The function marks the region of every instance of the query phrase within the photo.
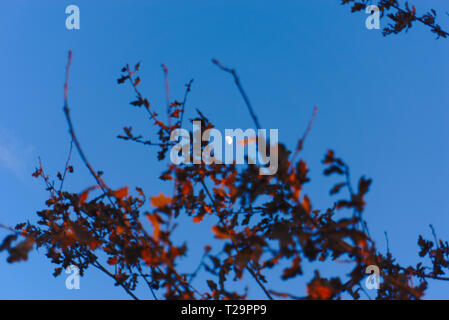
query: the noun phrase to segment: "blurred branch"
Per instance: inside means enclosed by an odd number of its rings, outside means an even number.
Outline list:
[[[235,70],[233,69],[228,68],[222,65],[218,60],[214,59],[211,61],[222,70],[229,73],[233,76],[235,83],[239,91],[243,98],[252,118],[258,130],[261,128],[260,124],[255,114],[251,104],[248,97],[243,88],[240,82],[240,80]]]

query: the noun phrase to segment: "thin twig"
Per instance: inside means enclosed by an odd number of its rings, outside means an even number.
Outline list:
[[[434,236],[435,243],[437,248],[439,248],[439,242],[434,228],[432,224],[429,224],[429,226],[432,232],[433,238]]]
[[[198,273],[201,269],[202,266],[203,268],[205,258],[207,257],[207,253],[205,251],[202,256],[199,264],[194,271],[190,274],[189,275],[189,282],[192,282],[193,279],[196,278],[196,277]]]
[[[214,59],[211,61],[222,70],[229,73],[233,76],[235,83],[239,91],[243,98],[251,116],[256,126],[256,127],[258,131],[261,127],[250,102],[248,97],[245,92],[240,82],[240,80],[235,70],[233,69],[228,68],[222,65],[218,60]]]
[[[66,68],[66,72],[64,88],[64,105],[63,109],[69,128],[69,132],[73,141],[74,145],[75,145],[80,156],[83,162],[90,172],[96,181],[99,186],[105,194],[109,193],[110,189],[94,169],[90,163],[87,159],[76,136],[74,129],[73,124],[70,117],[70,111],[68,105],[68,85],[69,73],[71,64],[72,56],[72,51],[69,51],[68,58],[68,62]],[[108,195],[108,198],[112,205],[114,203],[112,200]]]
[[[146,275],[144,273],[143,275],[142,269],[140,264],[138,264],[138,270],[140,274],[146,283],[155,300],[159,300],[156,295],[151,284],[147,279]]]
[[[135,92],[138,99],[138,100],[143,102],[146,110],[150,116],[155,122],[158,125],[169,134],[170,134],[169,129],[167,126],[161,124],[163,123],[157,119],[157,113],[150,110],[149,102],[145,99],[143,97],[137,86],[140,82],[140,78],[136,78],[136,80],[134,80],[133,75],[135,72],[131,71],[129,65],[126,65],[126,70],[128,74],[127,78],[131,84]]]
[[[61,180],[60,189],[59,187],[59,192],[63,191],[62,190],[66,175],[69,169],[69,165],[71,158],[73,147],[73,139],[71,139],[69,152],[68,155],[65,166],[63,175]]]
[[[292,158],[291,162],[294,163],[295,160],[300,151],[302,150],[304,142],[312,128],[312,126],[315,120],[318,109],[318,107],[314,107],[311,119],[310,119],[306,129],[302,137],[299,141],[295,153]]]
[[[92,265],[106,274],[115,280],[132,298],[136,300],[139,300],[137,296],[136,296],[124,285],[122,281],[117,280],[117,278],[103,266],[102,266],[100,262],[99,263],[96,257],[92,261]],[[93,254],[87,253],[83,253],[78,250],[75,249],[75,252],[79,255],[83,257],[87,260],[92,260],[92,255]]]
[[[106,269],[97,261],[96,260],[93,264],[95,267],[102,271],[106,274],[112,278],[116,280],[117,282],[133,299],[138,300],[140,299],[132,293],[121,281],[119,281],[118,282],[116,277]]]
[[[250,267],[246,266],[246,268],[250,273],[253,277],[264,292],[267,297],[271,300],[273,300],[273,298],[270,293],[265,287],[262,283],[257,276],[257,275]]]
[[[186,84],[186,88],[182,104],[182,111],[179,122],[179,127],[182,127],[183,117],[184,117],[185,109],[186,104],[188,95],[191,90],[191,86],[194,80],[192,79]]]
[[[385,230],[384,233],[386,241],[387,253],[390,253],[389,245],[389,241],[387,232]]]
[[[171,127],[170,107],[170,89],[168,77],[168,69],[166,65],[165,64],[161,64],[164,74],[164,80],[166,97],[166,101],[167,115],[169,123],[169,127]]]
[[[0,223],[0,228],[10,231],[17,234],[18,234],[22,233],[20,232],[17,230],[16,230],[13,228],[3,224],[4,223]]]

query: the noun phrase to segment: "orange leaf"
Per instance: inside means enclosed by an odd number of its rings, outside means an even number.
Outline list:
[[[158,260],[154,258],[152,253],[150,249],[146,248],[147,249],[142,250],[142,258],[148,266],[149,265],[152,265]]]
[[[195,223],[199,223],[203,220],[204,216],[205,215],[200,215],[193,217],[193,222]]]
[[[189,180],[185,180],[187,181],[183,182],[182,193],[184,194],[188,194],[190,193],[192,189],[192,185],[190,181]]]
[[[117,257],[110,257],[107,261],[108,264],[111,265],[116,265],[118,260],[117,261]]]
[[[151,202],[153,206],[159,208],[163,208],[165,207],[172,202],[172,199],[170,197],[166,197],[163,193],[161,193],[157,196],[151,197]]]
[[[125,228],[122,226],[117,226],[116,231],[117,234],[120,235],[124,233],[125,232]]]
[[[224,198],[226,198],[226,192],[224,190],[217,188],[213,188],[213,190],[215,193],[215,194],[220,196]]]
[[[212,229],[213,232],[218,239],[226,239],[230,238],[230,235],[223,230],[223,229],[218,226],[213,226]]]
[[[251,136],[253,137],[248,137],[248,139],[242,139],[238,141],[239,144],[243,146],[256,142],[256,140],[257,140],[255,136]]]
[[[310,199],[306,196],[304,196],[302,206],[303,204],[303,206],[306,211],[306,212],[310,214],[311,210],[311,206]]]
[[[159,222],[158,215],[154,214],[148,214],[147,217],[152,224],[153,226],[153,233],[154,239],[158,240],[160,235],[160,224]]]
[[[89,194],[89,192],[97,188],[96,186],[91,186],[93,187],[90,187],[85,190],[81,193],[79,197],[79,201],[81,205],[85,203]]]
[[[87,190],[82,193],[81,194],[79,197],[79,201],[81,205],[85,203],[87,199],[89,192],[89,190]]]
[[[315,281],[307,287],[307,291],[310,296],[314,299],[330,299],[332,296],[332,289],[322,284],[317,281]]]
[[[178,109],[174,111],[171,115],[173,117],[174,117],[178,118],[180,114],[180,111],[182,110]]]
[[[142,198],[146,198],[146,197],[142,189],[138,187],[136,187],[136,190]]]
[[[98,242],[100,241],[92,240],[89,244],[90,249],[93,250],[97,249],[100,245],[102,243]]]
[[[114,191],[114,195],[116,198],[123,199],[123,198],[128,196],[129,194],[129,190],[127,186],[125,187],[124,187],[116,191]]]

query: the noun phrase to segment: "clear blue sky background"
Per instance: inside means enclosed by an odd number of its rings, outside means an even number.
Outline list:
[[[27,220],[36,221],[35,211],[43,208],[46,195],[42,183],[30,177],[40,155],[46,169],[52,174],[63,168],[69,145],[69,138],[62,111],[64,69],[69,48],[74,52],[70,83],[70,105],[79,137],[92,163],[105,172],[105,178],[112,187],[142,186],[149,196],[171,189],[155,180],[164,166],[155,160],[154,150],[115,139],[124,125],[133,125],[136,131],[151,134],[151,128],[143,114],[128,105],[134,95],[129,87],[116,85],[123,64],[141,62],[142,89],[152,102],[163,110],[165,103],[161,62],[169,66],[172,97],[181,99],[186,81],[195,78],[187,119],[194,115],[194,108],[200,108],[221,128],[247,128],[253,125],[230,77],[213,66],[209,60],[215,58],[237,69],[264,128],[279,128],[280,139],[292,148],[304,130],[315,105],[319,107],[319,113],[302,155],[310,165],[312,181],[306,189],[316,208],[324,208],[334,200],[327,193],[335,180],[323,177],[321,161],[326,150],[332,148],[351,165],[354,180],[363,174],[373,178],[366,214],[370,229],[380,248],[387,247],[383,231],[388,231],[390,248],[402,264],[415,264],[418,260],[416,240],[419,234],[431,235],[428,225],[434,223],[438,236],[449,239],[449,165],[448,120],[449,40],[436,40],[427,28],[417,25],[406,34],[384,38],[379,31],[365,29],[365,13],[353,14],[336,0],[292,1],[242,1],[238,0],[152,1],[119,0],[33,1],[0,1],[0,71],[0,222],[11,225]],[[0,255],[0,299],[26,298],[51,299],[129,298],[107,278],[94,270],[89,270],[81,281],[81,290],[66,290],[64,274],[56,279],[51,275],[54,268],[42,252],[33,251],[27,263],[7,264],[5,254]],[[442,0],[414,0],[418,13],[432,7],[439,11],[442,24],[449,27],[449,2]],[[73,156],[76,173],[67,183],[72,191],[78,192],[94,183],[81,165],[78,156]],[[190,254],[194,259],[203,248],[197,227],[187,224],[179,233],[179,239],[188,239],[192,247]],[[81,12],[81,30],[69,31],[65,29],[65,7],[70,4],[79,5]],[[426,298],[449,298],[448,284],[432,283]],[[300,295],[305,293],[300,280],[287,285]],[[278,279],[273,284],[276,289],[286,288]],[[251,297],[264,297],[255,288]],[[8,232],[0,230],[1,238]]]

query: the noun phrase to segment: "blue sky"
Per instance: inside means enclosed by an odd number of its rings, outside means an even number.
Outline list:
[[[212,65],[211,59],[216,58],[226,65],[236,68],[264,128],[279,128],[279,140],[293,148],[306,127],[314,106],[319,106],[317,118],[301,156],[309,163],[312,180],[306,190],[316,208],[329,206],[333,200],[327,193],[335,180],[323,177],[321,161],[326,150],[332,148],[350,165],[354,179],[363,174],[373,178],[372,190],[367,197],[366,217],[380,249],[386,247],[384,231],[388,232],[390,249],[402,264],[415,264],[418,260],[417,238],[419,234],[431,235],[428,225],[432,222],[439,237],[449,239],[449,169],[448,120],[449,40],[438,40],[424,27],[417,25],[406,34],[384,38],[380,31],[365,29],[365,13],[353,14],[336,0],[296,1],[244,1],[234,0],[158,1],[17,0],[0,2],[0,38],[3,44],[0,53],[0,111],[0,221],[9,225],[28,220],[36,221],[35,211],[44,207],[46,194],[40,181],[30,178],[38,156],[42,157],[46,170],[51,174],[63,168],[70,141],[62,110],[64,70],[69,49],[73,50],[69,97],[73,118],[80,141],[94,166],[105,171],[105,178],[112,187],[141,186],[149,196],[170,190],[168,186],[155,181],[165,165],[155,161],[155,151],[115,139],[124,125],[133,125],[136,131],[151,134],[151,128],[143,114],[128,106],[134,95],[129,87],[116,85],[123,64],[141,62],[142,90],[155,106],[165,106],[163,75],[159,64],[164,63],[169,67],[172,97],[181,99],[185,84],[191,77],[195,79],[186,118],[193,117],[195,108],[201,109],[220,128],[252,128],[252,122],[230,77]],[[0,257],[0,299],[89,299],[93,298],[120,299],[129,297],[96,270],[89,270],[81,282],[81,290],[66,290],[63,276],[55,279],[51,274],[54,268],[42,252],[32,252],[28,263],[8,264],[4,253]],[[418,13],[431,7],[439,11],[442,25],[449,26],[449,2],[442,0],[414,1]],[[66,184],[77,193],[93,182],[75,155],[74,162],[76,172]],[[79,5],[81,13],[81,29],[69,31],[65,28],[65,7],[71,4]],[[449,298],[446,284],[432,283],[426,298]],[[193,248],[202,244],[194,235],[197,227],[189,225],[179,234],[179,238],[188,238]],[[302,290],[299,281],[289,286]],[[253,291],[253,297],[262,297],[259,291]],[[7,231],[0,230],[1,238]]]

